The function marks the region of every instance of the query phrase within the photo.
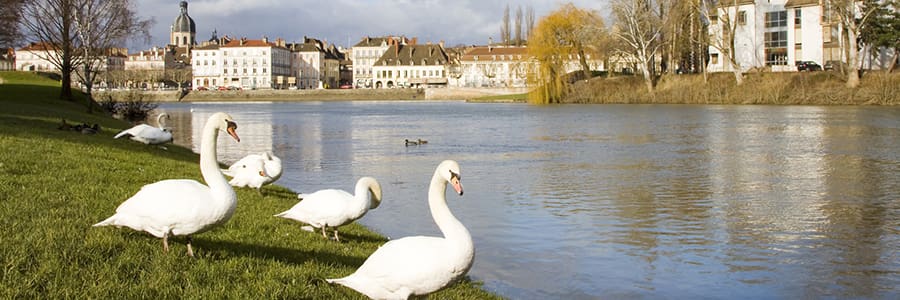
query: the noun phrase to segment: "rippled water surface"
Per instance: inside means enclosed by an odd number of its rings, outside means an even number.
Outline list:
[[[360,222],[389,237],[440,234],[427,209],[426,194],[431,174],[440,160],[453,159],[461,163],[464,197],[448,193],[449,206],[473,234],[477,257],[469,275],[490,290],[512,299],[591,299],[595,298],[672,299],[717,298],[900,298],[900,107],[842,107],[579,105],[537,107],[517,104],[469,104],[461,102],[345,102],[164,104],[162,108],[174,117],[168,124],[176,129],[176,142],[198,148],[199,131],[208,116],[217,111],[229,111],[238,123],[242,143],[220,142],[220,160],[228,164],[251,152],[271,151],[284,160],[285,173],[278,183],[302,193],[330,187],[351,190],[358,176],[375,176],[383,186],[384,200],[380,207],[366,215]],[[406,147],[405,138],[429,140],[426,145]]]

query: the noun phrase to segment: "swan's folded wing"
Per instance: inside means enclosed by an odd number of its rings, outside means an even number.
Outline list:
[[[383,283],[384,288],[395,291],[403,287],[412,287],[428,289],[437,289],[446,280],[447,272],[447,264],[443,261],[447,257],[441,257],[440,253],[446,252],[445,240],[441,238],[422,236],[414,236],[391,241],[385,244],[369,257],[357,271],[359,275],[368,277]]]
[[[198,211],[208,206],[211,195],[208,187],[194,180],[179,179],[165,180],[143,186],[136,194],[121,204],[115,211],[119,214],[124,214],[164,222],[174,222],[191,217]]]

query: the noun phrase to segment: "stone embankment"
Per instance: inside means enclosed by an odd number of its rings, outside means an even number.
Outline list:
[[[487,96],[514,94],[527,92],[525,88],[434,88],[430,89],[327,89],[305,90],[251,90],[229,91],[191,91],[182,97],[181,92],[175,91],[94,91],[95,99],[102,100],[111,98],[117,101],[125,101],[139,96],[145,101],[165,102],[186,101],[194,102],[213,101],[330,101],[365,100],[465,100]]]

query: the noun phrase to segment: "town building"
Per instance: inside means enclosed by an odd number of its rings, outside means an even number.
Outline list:
[[[334,46],[320,40],[312,38],[304,37],[304,43],[291,44],[287,46],[292,51],[292,76],[298,77],[297,84],[298,88],[305,89],[328,88],[337,88],[340,84],[340,63],[343,58],[343,54],[338,51]]]
[[[176,18],[171,28],[170,40],[169,44],[178,47],[188,47],[196,45],[196,26],[194,20],[188,15],[188,3],[185,1],[180,1],[180,13]]]
[[[745,0],[720,1],[710,14],[710,34],[711,44],[719,43],[729,30],[722,30],[728,24],[722,20],[733,20],[735,24],[734,41],[736,61],[744,72],[754,69],[767,69],[773,71],[796,71],[796,61],[811,61],[821,64],[831,61],[843,61],[841,45],[843,31],[836,16],[827,9],[827,0],[771,0],[765,1]],[[708,70],[712,72],[729,72],[733,69],[720,49],[710,45]],[[882,54],[862,58],[862,69],[878,69],[886,65],[891,54],[881,50]]]
[[[384,37],[370,37],[366,36],[351,48],[351,59],[353,63],[353,84],[354,88],[369,88],[374,87],[374,72],[373,67],[376,62],[393,43],[397,42],[408,43],[407,39],[404,37],[388,36]]]
[[[528,73],[533,69],[534,62],[528,58],[527,47],[511,47],[477,46],[465,50],[459,60],[459,80],[455,81],[458,87],[525,87]]]
[[[275,42],[271,42],[265,37],[259,40],[252,40],[244,38],[231,40],[221,45],[214,44],[195,48],[192,51],[193,90],[226,88],[259,89],[287,88],[289,83],[288,79],[291,75],[291,52],[285,45],[284,41],[279,39]]]
[[[414,88],[435,87],[446,87],[448,82],[448,75],[449,59],[442,45],[428,44],[423,45],[409,44],[390,39],[388,48],[372,67],[373,79],[373,87],[379,88],[410,87]]]

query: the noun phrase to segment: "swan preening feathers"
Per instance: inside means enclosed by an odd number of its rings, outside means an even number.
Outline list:
[[[192,257],[191,236],[211,229],[228,221],[236,209],[237,200],[235,192],[225,179],[218,166],[216,146],[219,131],[225,131],[238,142],[241,141],[235,131],[238,126],[228,114],[220,112],[212,115],[203,128],[200,151],[200,170],[206,185],[194,180],[176,179],[164,180],[143,186],[136,194],[119,205],[114,215],[93,226],[106,226],[127,227],[140,231],[144,231],[162,239],[164,250],[168,252],[168,236],[186,236],[188,253]]]
[[[382,198],[382,190],[380,185],[373,177],[363,177],[358,180],[355,186],[354,195],[342,190],[332,189],[321,190],[310,194],[304,194],[301,201],[286,211],[274,216],[295,220],[308,224],[315,228],[321,228],[323,236],[327,238],[326,229],[330,227],[334,229],[334,237],[336,241],[340,241],[338,234],[338,227],[348,224],[362,217],[368,210],[378,208]]]
[[[227,169],[221,170],[225,175],[233,178],[228,183],[235,187],[250,187],[260,190],[263,185],[269,184],[279,179],[282,173],[282,163],[280,158],[267,152],[263,152],[260,154],[251,154],[246,156],[234,163]]]
[[[447,183],[451,184],[454,189],[459,195],[463,194],[460,178],[459,166],[455,161],[447,160],[438,166],[431,180],[428,196],[428,202],[433,218],[445,237],[433,237],[421,236],[407,237],[390,241],[379,248],[352,274],[346,277],[326,280],[330,283],[335,283],[343,285],[375,299],[406,299],[411,295],[424,295],[437,291],[464,276],[471,267],[474,257],[474,246],[470,234],[460,221],[455,218],[447,206],[445,196]]]
[[[124,136],[129,137],[133,140],[143,143],[156,145],[171,142],[173,138],[171,131],[168,129],[164,128],[162,123],[163,117],[169,117],[165,113],[158,115],[157,120],[158,127],[153,127],[146,124],[140,124],[125,130],[113,136],[117,139]]]

